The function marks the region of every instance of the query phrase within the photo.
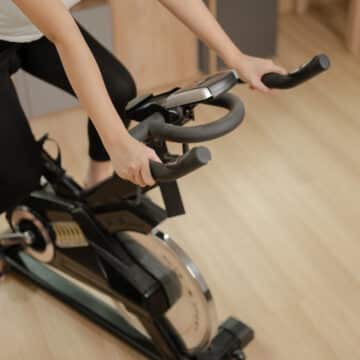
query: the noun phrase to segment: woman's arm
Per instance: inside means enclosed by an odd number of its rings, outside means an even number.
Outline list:
[[[46,36],[56,47],[70,82],[78,98],[96,127],[112,160],[116,172],[122,177],[140,185],[153,184],[149,167],[149,159],[159,161],[154,151],[137,142],[129,135],[114,106],[107,91],[98,66],[77,25],[70,13],[61,1],[57,0],[12,0]]]
[[[270,60],[261,59],[245,55],[236,46],[217,21],[208,9],[202,0],[159,0],[162,4],[180,20],[214,51],[218,54],[229,67],[234,68],[238,71],[240,76],[244,81],[248,82],[251,87],[259,90],[266,91],[270,90],[261,82],[261,77],[268,72],[272,72],[287,73],[284,69],[276,65]]]

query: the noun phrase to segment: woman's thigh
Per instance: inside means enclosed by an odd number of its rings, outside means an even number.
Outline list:
[[[80,24],[79,26],[85,40],[96,60],[102,74],[106,87],[113,102],[118,111],[122,112],[128,101],[136,96],[136,86],[131,76],[125,66],[110,52],[86,30]],[[60,58],[55,46],[45,37],[36,41],[26,44],[21,48],[20,55],[22,63],[22,68],[27,72],[74,95],[72,87],[67,77]]]
[[[80,24],[79,27],[86,42],[93,54],[100,69],[108,92],[115,108],[123,120],[127,128],[128,122],[124,116],[126,106],[129,101],[136,96],[136,89],[135,82],[126,68],[122,63],[87,31]],[[47,82],[60,88],[73,95],[75,95],[71,85],[67,77],[60,58],[56,48],[45,36],[39,40],[23,45],[19,53],[21,60],[23,69],[29,73]],[[108,161],[110,158],[93,123],[89,119],[88,126],[89,148],[89,154],[92,159],[98,161]]]

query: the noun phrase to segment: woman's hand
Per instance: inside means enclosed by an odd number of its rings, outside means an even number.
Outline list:
[[[162,162],[161,161],[154,150],[148,147],[129,136],[127,138],[112,144],[108,146],[108,150],[114,169],[118,176],[133,183],[142,187],[154,185],[155,182],[151,174],[150,165],[150,161]]]
[[[264,75],[271,72],[279,73],[285,75],[288,73],[285,69],[277,65],[271,60],[254,57],[242,54],[240,54],[235,60],[227,64],[231,68],[236,69],[240,78],[249,85],[251,89],[259,90],[259,91],[267,93],[267,92],[271,91],[261,80]]]

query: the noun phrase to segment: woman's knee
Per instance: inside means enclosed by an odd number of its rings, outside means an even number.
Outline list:
[[[24,174],[22,179],[20,180],[19,185],[21,189],[22,189],[24,193],[29,193],[39,188],[40,183],[40,179],[42,175],[42,167],[40,163],[36,164],[33,164],[29,167],[26,170],[26,174]]]
[[[108,84],[108,88],[109,94],[118,112],[123,113],[128,102],[137,96],[137,92],[136,85],[134,80],[130,74],[130,73],[122,69],[121,72],[114,73],[114,77],[111,79],[111,83]]]

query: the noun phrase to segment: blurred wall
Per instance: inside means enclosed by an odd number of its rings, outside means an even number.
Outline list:
[[[114,44],[115,52],[130,70],[140,88],[139,90],[144,91],[169,84],[175,84],[194,77],[198,73],[197,54],[197,41],[194,35],[162,6],[159,1],[139,0],[109,0],[112,10],[114,33]]]
[[[279,4],[280,10],[281,12],[285,12],[292,11],[295,7],[296,0],[279,0]],[[309,0],[310,4],[322,4],[338,2],[344,1],[342,0]]]
[[[276,52],[277,36],[277,0],[218,0],[216,4],[216,14],[219,21],[238,47],[247,54],[262,57],[270,57],[274,56]],[[220,69],[225,64],[219,59],[213,58],[214,54],[209,53],[208,48],[200,41],[200,55],[199,59],[200,69],[205,72],[213,72],[217,70],[217,65]],[[213,9],[209,0],[206,3]]]

